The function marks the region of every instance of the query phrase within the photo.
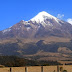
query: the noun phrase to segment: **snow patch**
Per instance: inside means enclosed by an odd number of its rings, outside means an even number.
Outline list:
[[[9,29],[6,29],[2,31],[3,33],[11,31],[10,27]]]
[[[28,31],[32,28],[29,27],[27,27],[27,31]]]
[[[11,27],[13,26],[9,27],[9,28],[13,28]]]
[[[55,17],[44,11],[43,11],[39,13],[35,16],[35,17],[30,20],[35,22],[36,21],[38,23],[44,22],[44,20],[49,19],[53,19],[58,23],[60,22],[57,20],[60,20]]]
[[[66,19],[68,20],[66,21],[72,25],[72,18],[68,18],[70,19]]]
[[[20,27],[22,27],[21,25]]]

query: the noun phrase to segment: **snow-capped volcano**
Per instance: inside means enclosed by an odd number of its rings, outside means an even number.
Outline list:
[[[62,57],[64,60],[65,56],[67,60],[69,56],[70,58],[68,59],[72,58],[72,55],[71,58],[69,54],[72,54],[71,48],[72,40],[72,25],[67,22],[60,20],[57,18],[44,11],[43,11],[39,13],[33,18],[28,21],[21,20],[21,21],[11,27],[9,27],[9,28],[2,31],[0,31],[0,54],[3,55],[9,55],[7,56],[14,55],[23,56],[24,58],[24,55],[29,56],[29,54],[31,59],[31,56],[36,56],[36,59],[39,54],[40,59],[44,59],[43,58],[41,58],[46,56],[48,60],[48,56],[50,59],[50,55],[53,60],[54,57],[54,60],[56,56],[57,57],[56,59],[58,59],[60,57]],[[57,56],[56,54],[57,52]],[[57,42],[59,43],[56,43]],[[63,54],[64,53],[66,54]],[[39,61],[39,58],[38,59]]]
[[[57,18],[44,11],[43,11],[39,13],[33,18],[28,21],[21,20],[20,22],[16,24],[11,27],[0,32],[0,37],[1,39],[4,38],[20,37],[25,38],[34,38],[38,37],[36,38],[40,37],[38,38],[43,37],[53,36],[60,37],[72,37],[72,25],[64,21],[60,20]]]
[[[44,20],[49,19],[54,19],[57,23],[59,19],[58,19],[55,17],[44,11],[43,11],[39,13],[35,16],[35,17],[30,20],[32,21],[36,21],[38,23],[44,22]]]

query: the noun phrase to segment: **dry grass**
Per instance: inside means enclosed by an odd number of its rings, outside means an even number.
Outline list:
[[[56,42],[70,42],[71,39],[69,38],[65,38],[61,37],[63,38],[59,37],[45,37],[41,38],[26,38],[28,39],[25,38],[16,38],[4,39],[0,40],[0,43],[13,43],[17,42],[17,39],[19,39],[19,40],[23,42],[21,43],[24,43],[35,42],[35,43],[39,41],[40,40],[44,40],[45,43]]]
[[[62,64],[67,64],[72,63],[72,61],[57,61]]]

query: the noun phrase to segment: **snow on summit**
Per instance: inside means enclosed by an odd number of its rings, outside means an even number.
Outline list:
[[[30,20],[32,21],[36,21],[38,23],[44,22],[45,19],[55,19],[56,22],[58,22],[58,19],[55,17],[44,11],[43,11],[39,13],[38,13],[35,17]]]

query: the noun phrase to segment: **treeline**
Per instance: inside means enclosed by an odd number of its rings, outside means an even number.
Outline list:
[[[0,56],[0,64],[5,66],[8,67],[16,67],[29,66],[41,66],[45,65],[43,66],[53,65],[57,65],[61,64],[56,61],[37,61],[29,60],[22,58],[21,58],[14,56]]]

